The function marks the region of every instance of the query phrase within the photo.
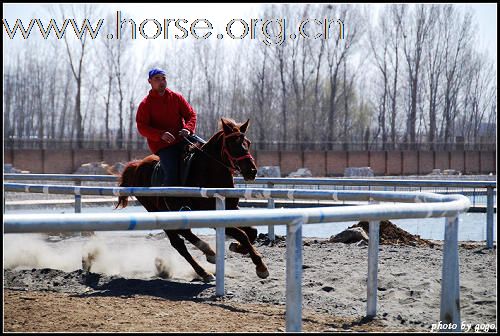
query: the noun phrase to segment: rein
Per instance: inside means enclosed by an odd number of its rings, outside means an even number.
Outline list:
[[[231,155],[227,149],[225,145],[225,139],[229,137],[233,137],[234,136],[244,134],[240,132],[235,132],[227,136],[223,136],[221,158],[225,154],[230,162],[231,166],[229,166],[214,157],[202,149],[197,146],[186,137],[183,138],[195,148],[209,158],[215,161],[229,170],[232,174],[237,171],[241,172],[240,168],[235,165],[235,163],[246,158],[250,158],[250,159],[254,160],[251,154],[249,153],[245,155],[236,158]],[[202,139],[197,136],[195,136],[198,141]]]

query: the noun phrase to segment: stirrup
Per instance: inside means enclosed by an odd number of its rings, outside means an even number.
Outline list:
[[[192,209],[188,206],[183,206],[178,210],[181,211],[191,211]]]

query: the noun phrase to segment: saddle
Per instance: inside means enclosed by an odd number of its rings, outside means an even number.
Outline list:
[[[186,145],[180,161],[179,173],[180,175],[180,186],[185,186],[189,175],[192,160],[195,154],[196,150],[195,146],[205,143],[205,141],[197,136],[194,135],[189,137],[190,140],[194,140],[195,142]],[[151,178],[151,186],[155,187],[156,186],[162,187],[167,185],[164,184],[165,174],[158,161],[153,168],[153,172]]]

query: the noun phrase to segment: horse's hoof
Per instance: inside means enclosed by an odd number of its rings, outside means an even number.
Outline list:
[[[269,276],[269,273],[267,269],[264,271],[260,271],[256,270],[256,273],[260,278],[265,279]]]
[[[206,258],[207,262],[211,263],[212,264],[216,264],[216,255],[206,255]]]
[[[210,273],[207,273],[207,275],[202,277],[203,282],[208,283],[215,281],[215,279],[216,279],[214,275]]]

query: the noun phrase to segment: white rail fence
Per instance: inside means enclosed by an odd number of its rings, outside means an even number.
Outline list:
[[[494,244],[494,200],[496,196],[496,181],[444,180],[384,179],[368,179],[364,178],[360,179],[350,178],[258,178],[252,182],[245,181],[240,177],[234,177],[235,183],[244,184],[260,184],[272,188],[276,185],[301,186],[322,186],[339,188],[340,187],[375,187],[394,188],[394,189],[403,187],[412,188],[462,188],[476,193],[476,190],[481,190],[487,196],[486,207],[486,244],[487,248],[492,249]],[[111,175],[57,174],[4,174],[4,179],[9,180],[38,180],[71,181],[80,186],[83,181],[106,182],[117,182],[117,176]],[[81,195],[75,193],[75,212],[80,213],[82,208]],[[268,225],[268,235],[271,240],[275,240],[274,225]],[[269,198],[267,202],[267,207],[271,209],[275,207],[274,198]],[[460,191],[456,190],[451,193],[460,193]]]
[[[446,217],[443,256],[440,319],[443,323],[451,323],[460,327],[458,241],[459,214],[467,211],[470,205],[469,199],[461,195],[444,195],[420,192],[354,191],[307,190],[293,189],[243,188],[193,188],[167,187],[146,188],[94,187],[4,183],[4,191],[84,195],[118,195],[196,197],[215,198],[218,210],[206,211],[151,213],[119,213],[105,218],[100,214],[60,214],[4,215],[4,233],[11,233],[98,231],[202,228],[211,227],[216,229],[216,295],[224,295],[224,228],[235,226],[287,225],[286,252],[286,331],[302,331],[302,293],[301,289],[302,267],[302,226],[309,224],[365,220],[369,221],[369,234],[367,292],[367,317],[376,316],[377,306],[377,280],[378,274],[379,220],[413,218]],[[374,204],[344,207],[327,207],[292,209],[257,209],[234,211],[227,211],[221,216],[220,210],[224,210],[225,198],[266,199],[321,199],[378,202],[397,202],[388,204]]]

